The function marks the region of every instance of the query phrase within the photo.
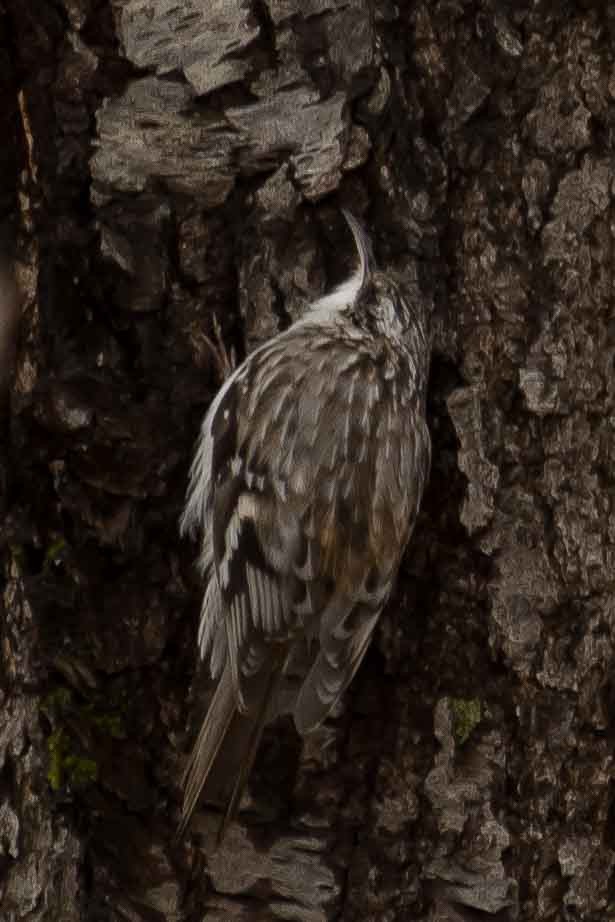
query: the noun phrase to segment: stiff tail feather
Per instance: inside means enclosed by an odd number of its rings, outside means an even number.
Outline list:
[[[282,672],[275,667],[263,678],[256,693],[251,689],[250,699],[254,710],[248,714],[241,714],[236,708],[236,696],[228,663],[220,679],[187,765],[182,781],[184,796],[181,819],[177,831],[178,839],[184,834],[201,798],[225,807],[217,835],[217,845],[221,841],[228,826],[235,816],[256,755],[264,726],[267,721],[270,701],[278,685]]]
[[[224,816],[218,830],[217,845],[221,842],[228,826],[235,816],[240,804],[242,795],[255,760],[263,730],[269,716],[269,704],[279,685],[282,675],[282,670],[275,668],[270,672],[263,690],[258,710],[254,716],[247,740],[247,744]]]

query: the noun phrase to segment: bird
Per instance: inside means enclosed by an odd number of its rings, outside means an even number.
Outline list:
[[[183,803],[177,835],[183,835],[201,799],[222,807],[218,844],[238,809],[265,725],[281,713],[291,713],[298,733],[305,736],[321,725],[353,678],[367,650],[380,615],[394,587],[402,556],[415,526],[430,467],[432,445],[425,416],[431,343],[424,309],[395,273],[378,269],[368,234],[353,214],[342,209],[358,254],[358,264],[346,282],[313,302],[300,319],[250,353],[221,386],[203,420],[192,465],[180,528],[181,534],[201,535],[199,565],[204,587],[198,632],[198,649],[217,685],[182,778]]]

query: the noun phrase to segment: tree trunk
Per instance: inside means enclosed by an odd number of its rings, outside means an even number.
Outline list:
[[[615,416],[612,193],[615,101],[614,18],[610,4],[540,0],[420,0],[407,4],[356,0],[1,0],[0,223],[20,293],[20,325],[0,462],[0,547],[5,575],[0,605],[0,910],[7,922],[152,922],[156,920],[374,920],[605,920],[615,918],[613,751]],[[290,723],[280,722],[266,732],[244,809],[219,850],[214,849],[214,817],[202,809],[184,843],[174,842],[181,771],[206,699],[196,680],[196,623],[201,591],[193,546],[176,534],[194,439],[233,349],[239,357],[300,315],[308,301],[342,279],[353,267],[352,245],[338,210],[345,204],[369,226],[379,263],[401,272],[417,297],[433,307],[434,351],[429,395],[434,466],[419,525],[370,653],[334,718],[302,748]],[[0,348],[6,379],[12,344],[14,303],[8,281],[0,303]]]

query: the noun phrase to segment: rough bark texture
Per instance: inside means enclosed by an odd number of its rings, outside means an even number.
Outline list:
[[[431,920],[603,920],[615,918],[615,816],[613,808],[615,406],[613,284],[613,206],[615,101],[614,18],[610,4],[539,0],[426,0],[405,4],[359,0],[2,0],[0,221],[18,232],[16,270],[22,302],[17,362],[0,460],[2,585],[0,608],[0,909],[6,922],[152,922],[156,920]],[[260,751],[248,808],[215,853],[212,818],[201,812],[186,843],[173,843],[180,772],[203,701],[193,679],[199,588],[192,547],[178,541],[176,525],[198,423],[220,381],[222,343],[241,354],[300,314],[304,303],[348,272],[353,253],[338,212],[341,203],[368,219],[379,261],[399,269],[434,310],[435,347],[430,400],[435,463],[421,521],[373,649],[334,720],[302,749],[287,723],[271,728]]]

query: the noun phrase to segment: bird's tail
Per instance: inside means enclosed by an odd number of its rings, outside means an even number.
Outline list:
[[[184,796],[181,819],[177,833],[178,837],[183,835],[201,798],[225,808],[216,840],[220,842],[228,825],[235,816],[257,752],[262,732],[268,716],[270,700],[278,685],[280,674],[279,668],[273,668],[260,682],[257,691],[250,690],[251,711],[245,715],[238,711],[230,667],[228,664],[222,674],[185,770],[182,782]]]

